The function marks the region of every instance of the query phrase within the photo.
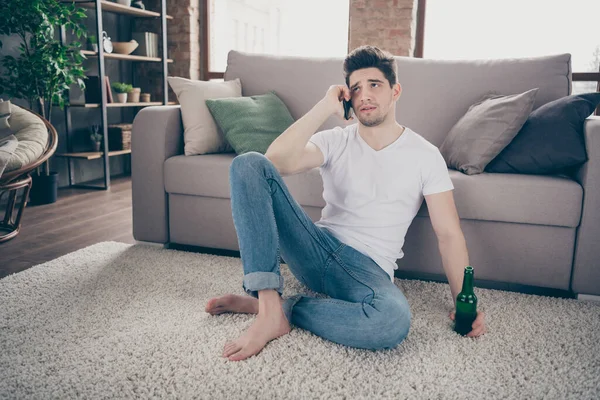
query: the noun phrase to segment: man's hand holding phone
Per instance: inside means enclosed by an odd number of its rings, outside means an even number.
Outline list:
[[[349,88],[344,85],[331,85],[322,101],[331,109],[331,113],[336,115],[345,120],[354,120],[351,102],[351,94]]]

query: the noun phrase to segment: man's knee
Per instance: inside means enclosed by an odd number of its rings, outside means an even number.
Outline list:
[[[382,309],[381,314],[382,323],[378,327],[377,332],[374,338],[374,349],[390,349],[394,348],[402,342],[408,335],[411,323],[412,315],[408,306],[402,303],[395,303]]]
[[[247,171],[251,168],[248,167],[254,167],[253,169],[262,165],[267,165],[271,164],[270,160],[266,156],[259,152],[251,151],[246,153],[236,156],[233,160],[230,166],[230,173],[237,171]]]

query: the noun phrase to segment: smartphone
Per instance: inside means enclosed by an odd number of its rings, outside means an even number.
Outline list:
[[[345,101],[347,100],[343,99],[344,115],[345,120],[349,120],[351,116],[351,112],[352,106],[350,101]]]

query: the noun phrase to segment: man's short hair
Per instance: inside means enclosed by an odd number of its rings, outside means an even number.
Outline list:
[[[352,73],[357,70],[371,67],[379,69],[388,81],[389,81],[390,87],[397,83],[397,66],[396,61],[391,53],[370,45],[365,45],[357,48],[347,55],[344,61],[343,66],[345,77],[346,85],[350,86],[349,78]]]

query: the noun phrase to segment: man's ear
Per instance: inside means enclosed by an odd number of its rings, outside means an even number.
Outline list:
[[[393,86],[393,96],[395,101],[400,97],[402,92],[402,88],[400,84],[398,83]]]

